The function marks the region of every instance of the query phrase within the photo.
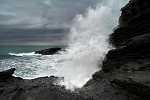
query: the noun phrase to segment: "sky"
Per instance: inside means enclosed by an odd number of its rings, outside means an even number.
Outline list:
[[[66,42],[64,38],[67,34],[66,29],[71,26],[71,23],[73,19],[76,15],[85,13],[88,8],[91,7],[95,7],[98,1],[99,0],[0,0],[0,45],[37,45],[41,44],[42,45],[58,45],[65,44]],[[54,31],[61,28],[61,31],[57,32]],[[53,31],[50,30],[56,29]],[[46,32],[43,30],[47,30]]]
[[[72,24],[73,20],[76,16],[80,14],[84,14],[88,9],[89,8],[93,7],[92,8],[96,7],[96,5],[104,1],[104,2],[107,0],[0,0],[0,45],[37,45],[42,44],[40,45],[54,44],[52,45],[61,44],[66,44],[65,38],[68,34],[68,32],[67,31]]]
[[[39,28],[46,27],[50,28],[61,27],[67,27],[69,26],[71,21],[74,17],[75,15],[84,13],[86,9],[90,6],[92,6],[96,5],[97,0],[0,0],[0,28]]]

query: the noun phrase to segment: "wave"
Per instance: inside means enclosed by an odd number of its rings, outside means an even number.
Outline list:
[[[59,58],[56,58],[61,61],[63,62],[57,62],[55,66],[57,71],[56,71],[55,75],[60,77],[64,77],[64,82],[61,83],[61,85],[65,85],[67,89],[72,89],[79,88],[83,87],[86,82],[91,79],[93,74],[98,71],[101,70],[101,66],[104,58],[107,52],[112,48],[108,41],[109,37],[109,36],[112,32],[112,29],[117,25],[119,14],[120,16],[119,10],[124,3],[123,0],[104,0],[104,1],[97,5],[97,7],[93,9],[94,8],[89,8],[85,14],[83,15],[77,15],[73,22],[73,24],[71,27],[70,33],[68,37],[68,48],[66,48],[65,52],[62,52]]]
[[[25,56],[35,56],[40,55],[42,54],[37,54],[34,52],[30,52],[28,53],[8,53],[9,55],[14,56],[20,57]]]

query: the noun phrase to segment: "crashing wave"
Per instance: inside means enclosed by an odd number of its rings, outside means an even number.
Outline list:
[[[34,52],[31,52],[27,53],[8,53],[9,55],[21,57],[24,56],[35,56],[40,55],[42,54],[37,54]]]

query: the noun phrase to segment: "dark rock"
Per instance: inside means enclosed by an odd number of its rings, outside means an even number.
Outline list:
[[[63,49],[61,48],[51,48],[47,49],[34,52],[37,54],[48,55],[52,55],[56,53],[61,50]]]
[[[150,49],[149,44],[150,46],[150,34],[146,34],[138,36],[137,36],[133,38],[130,39],[126,44],[126,46],[116,49],[109,51],[108,54],[107,54],[103,64],[103,71],[114,71],[111,69],[116,69],[114,68],[120,69],[120,67],[121,65],[123,69],[126,65],[126,70],[128,69],[129,71],[129,65],[136,66],[134,65],[143,67],[148,65],[149,63],[146,61],[150,60]]]
[[[150,19],[150,1],[148,0],[130,0],[130,1],[126,6],[121,9],[122,13],[120,17],[119,24],[118,28],[115,30],[113,34],[112,33],[110,37],[110,41],[114,46],[118,47],[124,45],[125,42],[132,38],[136,36],[141,35],[148,33],[150,33],[150,23],[149,25]]]
[[[12,77],[12,76],[14,73],[16,69],[14,68],[10,68],[12,69],[9,69],[5,71],[0,72],[0,79],[5,78],[7,78]]]
[[[144,35],[145,34],[150,33],[150,25],[149,28],[143,25],[139,25],[138,27],[120,27],[115,30],[113,34],[110,35],[110,42],[113,46],[118,47],[120,47],[126,45],[126,42],[130,40],[130,39],[140,35]]]
[[[128,4],[124,7],[121,9],[122,13],[120,17],[120,21],[119,19],[120,24],[118,24],[122,27],[128,26],[127,27],[131,26],[134,27],[135,26],[132,26],[133,24],[137,25],[138,25],[137,23],[140,23],[143,21],[145,21],[148,19],[142,19],[144,17],[148,18],[148,17],[144,15],[147,14],[149,15],[150,7],[150,1],[148,0],[143,0],[145,1],[141,0],[130,0]],[[141,19],[141,20],[137,20],[137,19]],[[133,23],[136,22],[136,23],[137,24]],[[131,23],[132,25],[130,25]]]
[[[81,90],[81,94],[90,96],[94,98],[94,100],[129,100],[130,97],[122,90],[121,90],[118,88],[114,88],[111,84],[109,80],[105,79],[101,79],[100,81],[95,81],[93,80],[89,83]],[[134,100],[133,98],[132,100]]]
[[[124,90],[128,91],[128,93],[134,94],[140,97],[141,100],[145,100],[145,99],[150,97],[150,79],[149,74],[150,76],[150,71],[146,70],[148,71],[140,71],[142,70],[138,71],[125,73],[121,73],[117,74],[117,73],[113,75],[113,81],[112,79],[111,83],[119,87]]]
[[[9,79],[3,80],[0,81],[0,98],[3,100],[145,100],[150,98],[150,23],[150,0],[131,0],[126,6],[121,9],[122,13],[120,17],[119,24],[118,28],[114,32],[110,37],[110,41],[117,49],[110,50],[106,56],[102,66],[102,70],[95,73],[92,79],[88,81],[86,85],[82,88],[74,92],[67,90],[63,87],[56,84],[53,85],[64,78],[52,77],[46,77],[29,80],[13,77],[11,73],[14,71],[7,71],[0,76],[9,76]],[[56,53],[62,49],[60,48],[54,48],[38,51],[36,53],[47,55]],[[5,74],[10,73],[11,74]]]
[[[110,39],[110,43],[116,47],[116,49],[110,50],[106,56],[105,60],[103,61],[102,70],[94,74],[92,79],[86,84],[83,90],[86,95],[95,95],[93,96],[97,98],[95,99],[97,100],[98,98],[102,100],[145,100],[150,97],[150,23],[150,1],[148,0],[130,0],[130,1],[126,6],[121,9],[122,13],[120,17],[119,24],[118,28],[111,34]]]
[[[82,96],[78,93],[74,93],[69,90],[67,90],[62,86],[57,85],[57,82],[61,80],[62,80],[62,78],[54,77],[55,76],[49,77],[43,77],[31,80],[27,80],[11,76],[9,79],[4,80],[0,80],[0,96],[1,100],[93,100],[86,97]]]

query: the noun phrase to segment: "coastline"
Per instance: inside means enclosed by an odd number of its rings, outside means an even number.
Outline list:
[[[31,80],[25,80],[17,77],[13,77],[12,74],[7,77],[0,77],[0,98],[3,100],[144,100],[150,97],[150,76],[149,78],[150,72],[149,67],[150,55],[149,50],[150,52],[150,36],[149,32],[150,26],[149,24],[150,20],[150,2],[146,0],[131,0],[126,6],[122,8],[122,13],[120,17],[120,23],[119,27],[115,29],[114,33],[112,33],[110,37],[110,41],[117,49],[110,50],[106,56],[103,62],[102,70],[94,74],[92,80],[88,81],[86,85],[80,89],[74,92],[67,90],[62,86],[52,84],[59,78],[54,76],[48,77],[38,78]]]

